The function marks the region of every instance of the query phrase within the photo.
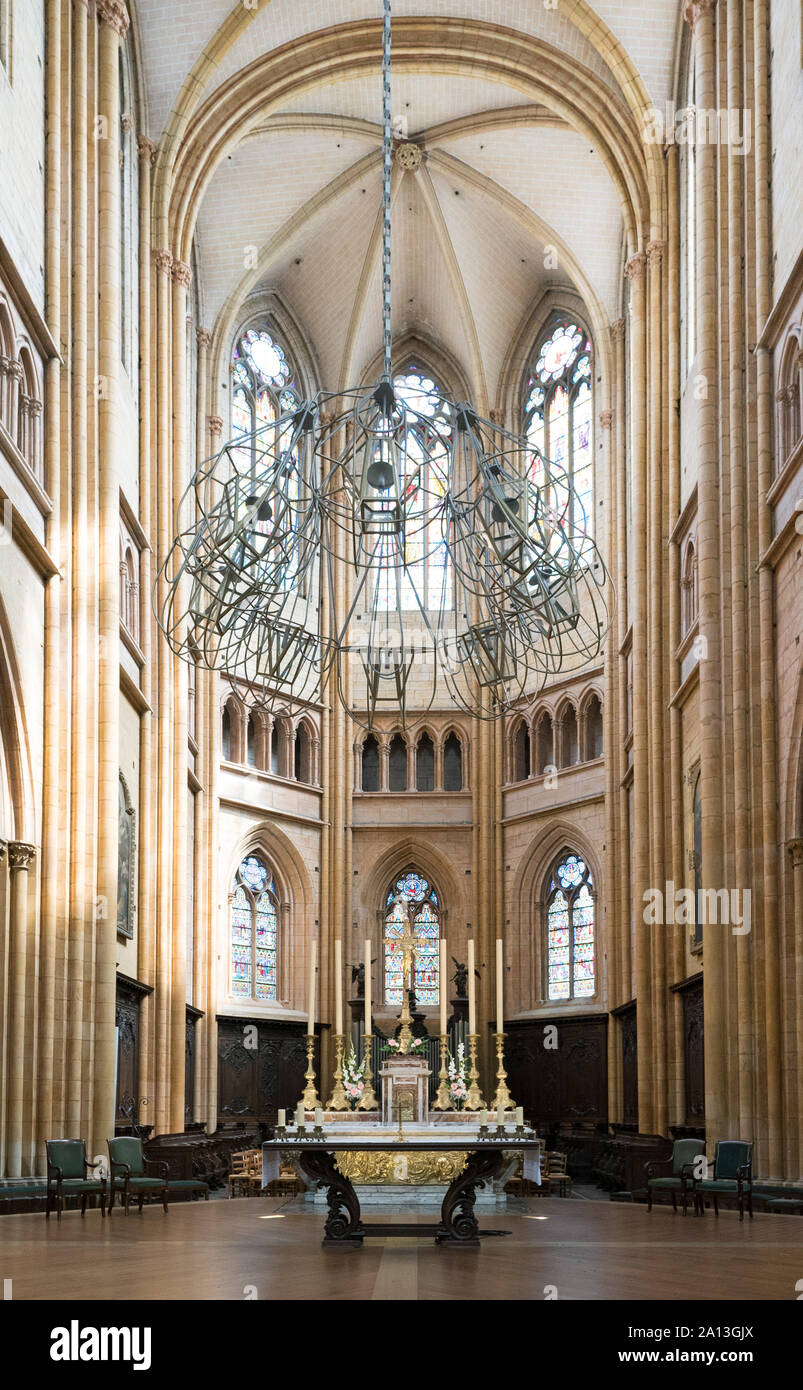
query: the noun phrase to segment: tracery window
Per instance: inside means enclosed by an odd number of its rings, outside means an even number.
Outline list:
[[[231,994],[237,998],[261,1001],[277,999],[277,953],[278,897],[273,875],[260,856],[252,853],[242,861],[235,876],[230,902],[230,934],[231,957],[230,972]]]
[[[574,852],[565,849],[550,876],[546,903],[548,1000],[560,1000],[592,997],[595,990],[595,918],[594,887],[590,871],[582,858]]]
[[[531,477],[536,486],[542,487],[545,479],[541,456],[563,468],[573,484],[575,502],[572,523],[590,535],[593,531],[593,396],[591,367],[592,345],[584,330],[573,319],[561,318],[553,324],[536,349],[534,366],[527,376],[524,413],[524,433],[533,451]]]
[[[418,1006],[439,1006],[439,945],[441,908],[437,894],[431,884],[416,869],[410,869],[390,885],[385,906],[384,945],[384,962],[385,1002],[390,1005],[401,1005],[403,984],[403,959],[401,943],[404,927],[404,909],[402,904],[394,901],[400,894],[408,906],[413,933],[419,940],[414,953],[413,986]]]
[[[235,442],[232,453],[240,470],[256,475],[257,451],[280,451],[292,428],[287,424],[279,437],[271,430],[282,415],[286,415],[301,404],[302,397],[291,360],[279,339],[265,327],[250,327],[241,334],[233,352],[232,375],[231,432]],[[289,498],[294,499],[300,495],[300,480],[295,453],[290,456],[286,487]],[[290,590],[296,582],[299,557],[296,550],[295,557],[291,552],[283,586]],[[272,517],[257,514],[255,525],[257,533],[268,536],[273,524]],[[248,438],[247,442],[237,445],[237,438]]]
[[[430,507],[446,494],[448,450],[452,429],[451,408],[434,379],[413,364],[406,371],[395,376],[392,384],[397,397],[424,418],[410,423],[403,441],[406,462],[404,484],[407,520],[404,549],[405,567],[399,574],[399,593],[402,609],[451,609],[453,605],[453,584],[445,540],[434,521],[425,527],[419,521],[424,507]],[[381,571],[377,603],[381,611],[393,611],[397,605],[396,572],[389,563]],[[390,547],[391,539],[382,543]]]
[[[698,617],[698,569],[696,549],[694,540],[690,539],[687,545],[684,561],[683,574],[681,582],[682,589],[681,618],[682,635],[686,636],[693,626]]]

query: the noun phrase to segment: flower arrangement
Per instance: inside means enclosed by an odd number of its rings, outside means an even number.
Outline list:
[[[342,1064],[342,1071],[343,1087],[351,1108],[355,1110],[364,1093],[365,1087],[364,1077],[367,1057],[358,1062],[352,1041],[350,1051],[344,1058]]]
[[[449,1080],[449,1091],[450,1097],[457,1110],[461,1110],[467,1098],[468,1090],[468,1070],[465,1052],[464,1043],[459,1043],[457,1050],[457,1060],[449,1052],[447,1068]]]
[[[412,1053],[423,1048],[425,1040],[422,1038],[413,1037],[408,1046],[408,1053]],[[396,1039],[388,1039],[385,1052],[398,1052],[400,1048],[400,1042]]]

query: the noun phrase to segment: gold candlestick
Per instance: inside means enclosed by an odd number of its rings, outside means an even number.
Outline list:
[[[475,1111],[486,1108],[483,1098],[477,1083],[479,1075],[476,1065],[478,1034],[467,1034],[470,1063],[468,1075],[469,1079],[469,1086],[464,1108],[469,1111]]]
[[[306,1111],[313,1111],[317,1108],[321,1108],[322,1103],[318,1096],[315,1081],[315,1072],[313,1064],[314,1046],[314,1035],[308,1033],[306,1042],[307,1060],[307,1069],[305,1073],[306,1086],[303,1092],[301,1103]]]
[[[357,1110],[374,1111],[378,1110],[378,1102],[372,1084],[372,1073],[370,1061],[372,1037],[370,1033],[363,1034],[365,1051],[364,1091],[361,1099],[357,1106]]]
[[[334,1073],[334,1085],[331,1097],[326,1106],[328,1110],[340,1111],[349,1109],[342,1080],[342,1064],[344,1049],[344,1035],[335,1035],[336,1063]]]
[[[497,1087],[491,1109],[497,1112],[500,1107],[504,1110],[516,1108],[506,1082],[506,1072],[504,1066],[504,1033],[496,1033],[495,1038],[498,1065],[497,1070]]]
[[[436,1100],[433,1102],[432,1109],[445,1111],[454,1109],[449,1092],[448,1071],[446,1061],[448,1050],[448,1035],[444,1033],[440,1037],[440,1054],[441,1062],[439,1076],[439,1083]]]

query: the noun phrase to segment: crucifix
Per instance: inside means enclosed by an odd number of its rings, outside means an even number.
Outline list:
[[[402,1008],[400,1016],[401,1028],[399,1039],[399,1055],[407,1055],[413,1036],[410,1025],[412,1021],[409,1004],[409,995],[413,979],[413,966],[416,948],[425,942],[425,938],[417,936],[414,931],[407,898],[398,892],[393,901],[395,906],[401,908],[403,926],[399,944],[402,956],[403,983],[402,994]]]

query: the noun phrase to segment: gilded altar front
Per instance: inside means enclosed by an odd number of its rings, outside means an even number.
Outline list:
[[[372,1184],[391,1185],[439,1185],[448,1184],[463,1171],[466,1163],[466,1154],[459,1152],[415,1152],[405,1153],[389,1151],[345,1152],[337,1154],[336,1165],[339,1171],[350,1179],[355,1186]]]

